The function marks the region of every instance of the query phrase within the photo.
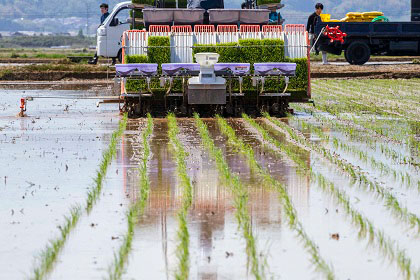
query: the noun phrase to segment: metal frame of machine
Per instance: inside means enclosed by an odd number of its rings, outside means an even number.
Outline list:
[[[288,91],[289,78],[295,76],[296,64],[280,62],[264,63],[256,63],[252,65],[248,63],[215,63],[213,70],[215,77],[225,80],[225,87],[217,88],[202,84],[194,86],[190,81],[202,78],[202,68],[200,64],[189,61],[183,64],[178,62],[162,64],[162,71],[159,75],[158,64],[122,64],[116,66],[116,78],[121,81],[121,97],[124,103],[122,110],[128,112],[131,117],[142,116],[149,112],[166,114],[169,110],[180,116],[189,116],[196,111],[205,114],[211,115],[215,113],[230,116],[239,116],[243,111],[256,115],[265,110],[276,115],[281,115],[287,112],[289,102],[308,102],[310,98],[310,71],[308,62],[308,88],[306,97],[296,100],[291,100],[291,95]],[[306,32],[302,26],[287,26],[285,31],[271,28],[269,31],[277,34],[265,34],[270,38],[295,38],[298,34],[305,37],[304,45],[296,46],[291,46],[290,54],[301,55],[296,52],[296,47],[306,48],[305,57],[309,60],[309,52]],[[141,44],[146,41],[147,36],[166,35],[170,34],[164,28],[160,28],[161,34],[135,31],[129,31],[138,37],[124,36],[130,40],[130,47],[147,51],[147,47]],[[134,93],[126,91],[126,84],[131,79],[143,80],[146,86],[144,90]],[[265,86],[268,80],[285,81],[285,87],[276,92],[267,92]],[[243,82],[246,77],[252,82],[253,96],[250,100],[243,90]],[[160,87],[165,89],[164,92],[153,90],[151,84],[152,80],[159,80]],[[241,35],[251,38],[261,38],[261,32],[250,32]],[[193,35],[187,32],[174,34],[177,37],[184,36],[188,38]],[[234,91],[232,84],[239,85],[239,90]],[[135,38],[142,38],[143,42],[135,41]],[[213,28],[207,28],[212,34]],[[130,53],[126,47],[124,53]],[[251,75],[251,67],[255,69]],[[177,82],[178,88],[174,88]],[[297,42],[290,39],[291,42]],[[123,45],[126,45],[123,39]],[[268,29],[264,29],[266,33]]]

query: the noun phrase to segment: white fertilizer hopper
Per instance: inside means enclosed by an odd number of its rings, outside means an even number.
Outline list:
[[[196,53],[195,56],[197,63],[200,64],[200,73],[198,77],[193,77],[188,80],[188,104],[204,104],[215,105],[226,104],[226,80],[221,77],[216,77],[215,72],[214,66],[218,61],[220,55],[216,53]]]

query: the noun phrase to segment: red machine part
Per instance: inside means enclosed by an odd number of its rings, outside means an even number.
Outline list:
[[[285,27],[285,32],[291,33],[296,32],[304,32],[306,31],[305,26],[304,24],[286,24]]]
[[[240,32],[260,32],[260,26],[258,25],[241,25],[240,28]]]
[[[338,41],[342,44],[344,43],[344,39],[347,35],[346,33],[342,32],[339,28],[339,26],[333,27],[329,27],[328,24],[325,28],[325,30],[324,35],[328,37],[329,38],[331,43]]]
[[[149,32],[162,33],[169,33],[170,31],[170,26],[168,25],[150,25],[149,30]]]
[[[25,98],[21,98],[20,103],[20,108],[22,111],[26,111],[26,100]]]
[[[172,32],[187,33],[192,33],[192,29],[191,25],[185,25],[181,26],[172,26],[171,30]]]
[[[276,32],[281,33],[283,30],[282,25],[264,25],[262,30],[263,30],[264,33],[272,32]]]
[[[26,100],[27,102],[26,98],[21,98],[20,101],[20,111],[18,115],[20,117],[25,117],[25,113],[24,113],[26,110]]]
[[[215,26],[213,25],[195,25],[194,28],[194,32],[197,33],[210,33],[215,32]]]
[[[217,28],[217,32],[219,33],[234,32],[238,32],[238,28],[237,25],[218,25]]]

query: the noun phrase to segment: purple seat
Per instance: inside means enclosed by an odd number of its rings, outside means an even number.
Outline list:
[[[255,63],[254,65],[255,75],[266,76],[295,76],[296,70],[296,63]]]
[[[231,73],[236,76],[243,76],[249,74],[250,70],[250,64],[248,63],[218,63],[214,66],[216,74],[222,75]]]
[[[164,75],[171,76],[184,76],[198,75],[200,71],[200,65],[197,63],[170,63],[166,64],[162,64],[162,71]]]
[[[116,75],[120,77],[135,75],[153,76],[157,75],[158,71],[158,64],[116,64]]]

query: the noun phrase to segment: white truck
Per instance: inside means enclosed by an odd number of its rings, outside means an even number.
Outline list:
[[[130,29],[131,20],[130,13],[132,5],[132,1],[125,1],[127,2],[122,2],[116,5],[105,21],[101,24],[97,30],[97,53],[98,57],[117,58],[121,63],[122,57],[122,37],[124,32]]]
[[[134,4],[130,1],[122,2],[116,5],[108,17],[99,27],[97,31],[97,57],[103,57],[117,59],[122,63],[122,37],[124,32],[130,29],[132,24],[134,24],[135,13],[144,12],[144,21],[146,28],[150,25],[195,25],[210,24],[214,25],[239,24],[252,24],[263,25],[268,24],[270,11],[266,6],[256,10],[256,0],[246,0],[252,10],[228,9],[224,9],[224,0],[204,0],[193,2],[195,1],[189,0],[187,9],[181,8],[165,8],[159,4],[157,9],[151,6],[140,4]],[[272,4],[280,10],[284,5],[279,3]],[[201,8],[194,8],[196,4],[200,2]]]

